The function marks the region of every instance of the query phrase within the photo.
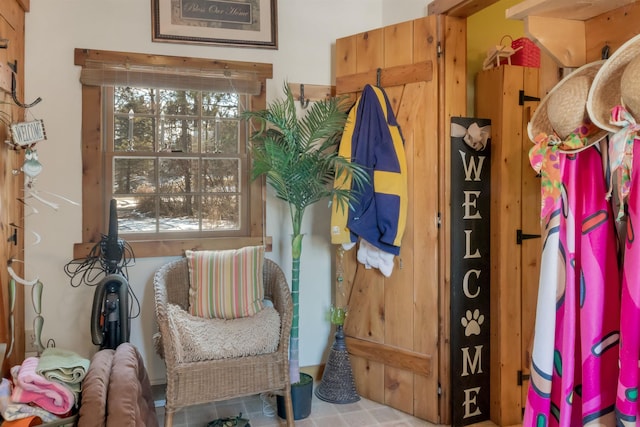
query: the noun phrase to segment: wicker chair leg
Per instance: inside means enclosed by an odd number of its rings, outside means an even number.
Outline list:
[[[292,401],[291,390],[290,386],[285,387],[284,393],[285,409],[287,427],[294,427],[295,424]]]
[[[172,427],[173,425],[173,419],[174,411],[167,411],[165,407],[164,423],[164,427]]]

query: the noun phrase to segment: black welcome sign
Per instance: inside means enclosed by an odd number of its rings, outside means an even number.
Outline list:
[[[451,374],[452,426],[462,426],[489,419],[490,391],[490,347],[490,288],[490,139],[491,131],[490,120],[484,119],[453,117],[451,122],[451,318],[450,332],[451,336]]]

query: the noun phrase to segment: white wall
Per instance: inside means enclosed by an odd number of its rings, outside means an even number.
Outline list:
[[[31,0],[31,11],[26,15],[25,103],[42,96],[42,102],[28,111],[28,117],[44,120],[49,139],[36,147],[44,168],[34,187],[44,198],[53,199],[47,192],[57,193],[78,202],[82,200],[81,131],[81,86],[78,80],[80,69],[74,65],[74,48],[83,48],[272,63],[274,78],[266,84],[268,100],[280,97],[284,81],[326,85],[334,83],[334,39],[382,26],[384,22],[398,22],[424,16],[424,0],[406,0],[400,9],[393,0],[278,0],[279,50],[236,48],[151,42],[150,0]],[[58,200],[60,209],[54,210],[35,200],[30,200],[39,212],[26,218],[27,231],[41,234],[42,241],[34,246],[35,237],[26,234],[26,278],[40,277],[44,285],[42,316],[44,320],[43,341],[54,340],[57,347],[70,349],[89,358],[97,349],[91,342],[89,326],[93,289],[86,286],[72,287],[62,268],[73,256],[73,244],[81,241],[82,208]],[[301,366],[321,365],[332,340],[326,313],[331,302],[333,249],[329,241],[329,218],[327,205],[321,202],[307,213],[304,228],[306,235],[303,245],[301,284]],[[143,354],[153,383],[163,382],[165,365],[154,353],[152,336],[155,331],[152,283],[153,272],[168,258],[139,259],[129,272],[130,284],[140,301],[141,315],[132,321],[131,340]],[[279,263],[290,279],[289,220],[285,205],[268,195],[267,234],[273,236],[273,251],[266,256]],[[27,297],[25,322],[28,330],[35,314]]]
[[[279,1],[279,50],[195,46],[151,42],[150,1],[112,0],[108,1],[86,0],[32,0],[26,23],[26,100],[41,96],[43,101],[29,111],[29,115],[44,120],[49,140],[38,145],[38,155],[45,168],[35,184],[36,190],[58,193],[79,202],[81,198],[81,89],[78,79],[80,69],[73,64],[73,48],[85,48],[274,63],[274,78],[267,84],[268,99],[280,96],[284,80],[312,84],[332,84],[333,43],[336,38],[380,26],[380,2],[369,2],[365,11],[357,0]],[[43,236],[40,245],[30,246],[34,238],[26,238],[26,277],[41,277],[44,284],[43,311],[44,322],[43,342],[53,338],[57,346],[74,350],[89,357],[96,349],[89,336],[89,322],[93,289],[85,286],[72,288],[62,268],[72,257],[73,244],[81,241],[81,208],[62,202],[56,211],[32,200],[39,213],[26,218],[27,229]],[[310,210],[306,219],[301,282],[301,365],[316,365],[320,363],[329,339],[329,326],[324,314],[331,301],[332,276],[331,269],[332,250],[328,237],[327,207],[323,203]],[[130,284],[140,300],[142,315],[133,320],[131,341],[143,352],[152,380],[157,383],[163,379],[163,363],[154,353],[151,336],[155,331],[151,283],[153,272],[168,259],[162,258],[139,259],[130,270]],[[271,197],[268,201],[267,233],[273,237],[274,249],[268,256],[278,262],[290,278],[289,221],[282,204]],[[31,325],[34,313],[28,300],[26,324]]]
[[[385,26],[419,18],[427,15],[427,6],[432,0],[382,0],[382,22],[381,26]]]

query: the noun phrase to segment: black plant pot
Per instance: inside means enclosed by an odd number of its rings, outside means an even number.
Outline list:
[[[293,408],[294,420],[298,420],[306,418],[311,414],[311,406],[313,386],[313,378],[309,375],[304,373],[300,373],[301,382],[291,385],[291,391]],[[286,420],[286,413],[284,397],[279,395],[276,396],[277,406],[277,412],[279,417]]]

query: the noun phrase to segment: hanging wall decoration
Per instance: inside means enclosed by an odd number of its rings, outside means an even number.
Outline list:
[[[490,120],[484,119],[453,117],[451,121],[451,313],[451,380],[452,426],[462,426],[489,419],[490,391],[489,383],[490,335],[489,319],[490,297]]]
[[[277,25],[276,0],[151,0],[152,12],[152,40],[156,42],[164,42],[210,44],[264,48],[277,48]]]

